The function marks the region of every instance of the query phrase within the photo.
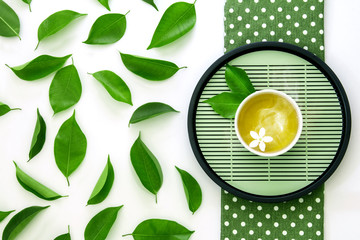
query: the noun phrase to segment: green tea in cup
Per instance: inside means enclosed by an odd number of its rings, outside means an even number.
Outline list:
[[[301,135],[302,127],[302,117],[300,109],[294,100],[289,96],[282,92],[270,89],[266,90],[258,91],[248,96],[240,105],[237,111],[235,119],[235,126],[238,138],[245,147],[250,151],[261,156],[276,156],[284,153],[293,147]]]

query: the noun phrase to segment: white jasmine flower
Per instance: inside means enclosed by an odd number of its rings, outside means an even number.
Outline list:
[[[252,141],[249,146],[252,148],[259,146],[260,150],[263,152],[265,151],[266,145],[265,143],[268,143],[274,140],[273,139],[271,136],[265,136],[265,128],[261,128],[259,132],[259,134],[254,131],[250,131],[250,133],[251,137],[255,139],[255,140]]]

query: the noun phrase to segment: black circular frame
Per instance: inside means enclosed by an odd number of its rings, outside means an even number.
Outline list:
[[[260,202],[280,202],[298,198],[316,189],[330,177],[339,165],[346,151],[349,142],[351,129],[351,115],[349,103],[345,91],[338,78],[328,65],[315,55],[301,48],[291,44],[276,42],[259,42],[242,46],[229,52],[215,61],[203,75],[197,85],[192,96],[189,108],[188,117],[188,133],[192,149],[199,163],[208,176],[223,189],[239,197],[250,200]],[[272,50],[286,52],[295,55],[308,61],[320,70],[333,86],[336,92],[342,109],[343,123],[342,136],[337,153],[332,161],[325,171],[314,181],[305,187],[293,192],[281,195],[267,196],[248,193],[232,186],[227,183],[214,172],[205,159],[200,149],[196,133],[195,121],[196,111],[200,96],[206,84],[219,69],[232,60],[238,57],[253,52],[262,51],[265,50]]]

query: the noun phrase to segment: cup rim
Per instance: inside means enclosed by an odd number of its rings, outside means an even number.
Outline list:
[[[253,93],[247,96],[241,103],[237,109],[234,121],[236,134],[241,143],[246,149],[255,154],[264,157],[273,157],[281,155],[287,152],[288,151],[296,144],[300,137],[302,132],[303,124],[303,119],[301,111],[298,105],[294,99],[285,93],[284,92],[272,89],[263,89],[265,90],[260,90]],[[283,97],[289,101],[296,111],[298,119],[298,129],[296,134],[294,138],[290,144],[284,148],[280,150],[275,152],[267,153],[261,152],[252,148],[247,144],[245,142],[241,136],[238,128],[238,124],[237,124],[240,112],[245,104],[251,99],[256,96],[260,95],[266,93],[272,93]]]

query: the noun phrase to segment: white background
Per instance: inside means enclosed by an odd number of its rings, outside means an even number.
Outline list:
[[[98,211],[110,206],[125,205],[107,239],[121,239],[121,235],[132,232],[141,221],[150,218],[162,218],[174,220],[196,232],[191,239],[204,240],[218,240],[220,235],[220,190],[201,169],[192,153],[188,138],[186,125],[188,105],[194,88],[204,71],[223,53],[223,0],[197,0],[197,24],[192,32],[176,42],[160,49],[146,50],[156,26],[166,8],[175,1],[157,1],[159,12],[140,0],[109,1],[112,11],[125,14],[129,9],[127,30],[123,38],[115,44],[104,46],[92,46],[81,43],[87,38],[90,27],[97,17],[108,12],[95,0],[64,0],[58,1],[34,0],[32,5],[33,13],[29,12],[26,4],[19,0],[5,1],[18,13],[21,23],[21,39],[0,37],[0,101],[24,110],[11,112],[0,118],[0,211],[14,209],[18,211],[32,205],[52,205],[37,217],[18,239],[33,240],[52,239],[67,231],[67,225],[71,226],[72,239],[83,239],[83,233],[87,223]],[[353,126],[350,144],[342,164],[326,184],[325,213],[325,240],[348,239],[360,239],[360,186],[360,170],[358,145],[360,141],[359,116],[360,91],[359,76],[360,2],[356,0],[327,0],[325,13],[326,60],[341,80],[347,92],[352,108]],[[88,148],[85,160],[79,168],[70,178],[71,186],[67,188],[67,183],[55,163],[53,153],[53,143],[57,132],[62,123],[72,115],[73,108],[53,116],[48,97],[48,90],[53,74],[43,79],[32,82],[23,81],[16,77],[4,64],[12,66],[20,65],[42,54],[62,56],[72,53],[82,81],[83,94],[79,103],[75,106],[77,120],[88,140]],[[131,166],[129,156],[130,148],[140,131],[144,141],[161,163],[164,175],[164,183],[159,193],[157,205],[153,196],[142,187]],[[161,82],[151,82],[140,78],[127,71],[121,61],[118,51],[172,61],[181,66],[188,66],[169,80]],[[34,52],[37,41],[37,26],[53,12],[68,9],[90,15],[76,20],[60,33],[42,42],[38,50]],[[100,84],[87,73],[106,69],[113,71],[122,77],[132,91],[134,107],[114,101]],[[50,202],[43,201],[23,189],[16,181],[13,160],[26,172],[59,193],[70,197]],[[99,205],[84,207],[105,164],[109,153],[115,169],[115,182],[108,198]],[[188,171],[198,180],[203,190],[203,205],[194,215],[188,210],[180,178],[175,169],[175,165]],[[139,106],[149,101],[160,101],[169,104],[182,113],[168,114],[128,127],[128,121],[133,111]],[[45,119],[48,129],[44,149],[30,163],[26,163],[36,119],[37,106]],[[10,216],[0,224],[1,233]]]

